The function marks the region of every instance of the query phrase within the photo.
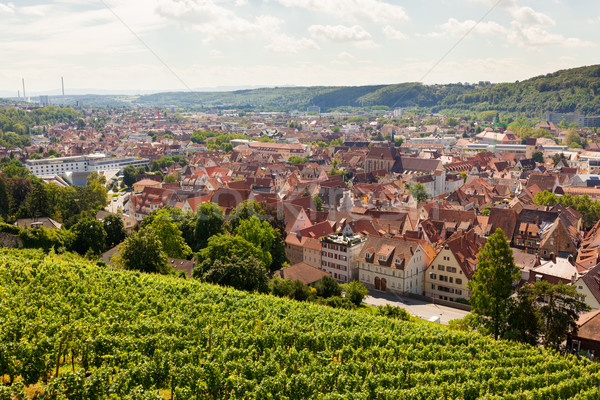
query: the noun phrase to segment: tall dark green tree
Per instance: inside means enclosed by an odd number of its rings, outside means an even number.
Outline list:
[[[195,232],[194,230],[195,241],[194,245],[191,246],[194,251],[204,248],[207,246],[209,240],[212,236],[220,234],[224,232],[224,215],[220,207],[217,204],[210,202],[200,204],[197,210]]]
[[[122,186],[125,187],[132,187],[133,185],[137,180],[137,171],[135,167],[131,165],[129,165],[124,168],[123,173],[123,177]]]
[[[538,312],[537,297],[535,289],[532,285],[527,284],[519,289],[517,295],[511,301],[509,305],[508,320],[508,327],[503,335],[503,339],[513,340],[533,345],[537,345],[540,334],[541,324],[540,317]]]
[[[88,217],[84,215],[71,229],[75,236],[72,249],[81,254],[85,254],[90,250],[96,254],[100,254],[105,248],[107,235],[102,222],[92,217]]]
[[[10,210],[10,194],[6,180],[4,177],[4,174],[0,173],[0,217],[6,219],[9,214]]]
[[[159,237],[150,229],[133,232],[127,237],[120,248],[121,248],[117,263],[126,269],[133,270],[138,270],[143,272],[167,274],[170,272],[167,256],[162,249],[162,244]]]
[[[122,218],[118,215],[114,214],[109,214],[104,218],[103,223],[104,229],[106,233],[106,247],[110,248],[120,243],[124,240],[126,236],[126,232]]]
[[[511,249],[502,230],[498,228],[488,239],[487,244],[479,251],[477,270],[467,285],[472,294],[470,301],[473,308],[472,312],[485,317],[483,321],[495,338],[499,338],[507,324],[509,298],[513,289],[513,283],[521,278],[519,269],[515,264]]]
[[[213,262],[203,273],[201,277],[203,281],[225,286],[230,286],[240,290],[266,292],[268,288],[267,270],[263,262],[251,256],[242,258],[236,255],[233,255],[228,258],[223,260],[219,259]]]
[[[235,230],[242,220],[246,220],[254,216],[259,217],[257,218],[262,219],[267,218],[264,210],[260,204],[254,201],[246,200],[237,205],[237,207],[231,212],[229,220],[231,228],[231,232]]]
[[[566,340],[569,333],[577,331],[577,321],[580,313],[591,310],[589,306],[580,300],[580,296],[577,292],[575,286],[568,286],[561,283],[553,285],[546,281],[539,281],[534,284],[534,288],[540,305],[539,314],[542,335],[541,342],[545,347],[553,348],[557,350],[561,349],[562,343]]]

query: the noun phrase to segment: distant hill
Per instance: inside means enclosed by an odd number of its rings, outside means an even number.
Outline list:
[[[499,84],[491,87],[478,89],[456,96],[450,95],[440,102],[438,108],[469,110],[474,111],[494,110],[521,113],[531,115],[539,115],[547,110],[564,113],[576,111],[588,115],[600,115],[600,65],[595,65],[570,69],[562,70],[542,76],[538,76],[521,82]]]
[[[347,86],[282,87],[210,92],[170,92],[131,96],[127,95],[120,96],[116,95],[105,96],[99,95],[52,97],[51,102],[55,104],[72,104],[78,100],[89,106],[100,105],[130,105],[221,108],[235,108],[272,111],[304,110],[311,105],[319,106],[323,112],[340,107],[372,107],[376,106],[418,108],[436,112],[442,111],[459,112],[479,112],[489,110],[540,117],[544,111],[565,112],[575,111],[589,115],[600,115],[600,65],[595,65],[563,70],[519,82],[498,84],[486,87],[466,84],[425,85],[413,82],[387,85]]]

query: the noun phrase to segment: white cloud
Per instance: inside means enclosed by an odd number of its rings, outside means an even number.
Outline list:
[[[371,40],[371,35],[362,26],[358,25],[349,26],[337,25],[334,26],[330,25],[313,25],[308,28],[308,30],[312,37],[322,39],[341,42],[358,41],[364,41]]]
[[[296,38],[283,34],[274,34],[270,39],[271,42],[267,45],[265,47],[266,50],[277,53],[297,53],[303,50],[309,49],[318,50],[319,48],[317,44],[313,40],[306,38]]]
[[[383,28],[383,32],[388,38],[396,40],[404,40],[408,38],[409,37],[405,34],[389,25],[387,25]]]
[[[357,22],[389,23],[408,20],[408,17],[403,7],[385,2],[380,0],[277,0],[283,5],[289,7],[298,7],[317,12],[328,14],[348,21]]]
[[[354,59],[355,57],[351,54],[347,52],[343,51],[337,55],[338,58],[343,59]]]
[[[541,28],[536,26],[524,26],[514,20],[511,24],[511,30],[508,35],[509,41],[521,47],[534,48],[544,46],[554,45],[572,47],[585,47],[594,46],[595,44],[591,42],[582,40],[578,38],[568,38],[559,34],[552,34]]]
[[[529,7],[512,7],[508,9],[508,10],[512,17],[518,22],[524,25],[532,25],[551,26],[555,26],[555,21],[547,15],[540,12],[535,11]]]
[[[267,32],[272,29],[277,29],[281,21],[275,17],[267,16],[263,16],[255,17],[253,21],[242,18],[238,16],[232,11],[222,6],[211,0],[162,0],[156,10],[159,15],[165,18],[178,22],[183,26],[194,30],[203,33],[205,36],[204,42],[209,42],[217,38],[224,39],[232,39],[241,35],[256,34]]]
[[[0,14],[14,14],[15,7],[13,3],[9,3],[5,4],[4,3],[0,3]]]
[[[440,37],[449,34],[453,36],[460,37],[470,34],[479,34],[483,35],[496,34],[502,34],[507,32],[507,29],[495,22],[491,21],[478,23],[472,20],[459,21],[455,18],[451,18],[445,23],[438,26],[444,33],[434,32],[426,35],[432,37]]]
[[[248,0],[236,0],[235,5],[238,6],[243,6],[248,4]]]

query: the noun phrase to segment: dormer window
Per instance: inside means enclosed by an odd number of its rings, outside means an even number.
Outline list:
[[[366,259],[371,258],[371,254],[367,251],[365,254],[365,257],[368,258]]]

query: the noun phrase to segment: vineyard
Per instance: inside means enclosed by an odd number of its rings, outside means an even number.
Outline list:
[[[331,399],[600,399],[600,365],[519,344],[493,340],[474,333],[458,333],[424,323],[407,322],[260,295],[255,295],[179,278],[149,275],[100,267],[75,256],[45,255],[41,252],[0,249],[0,399],[304,399],[308,398]]]

